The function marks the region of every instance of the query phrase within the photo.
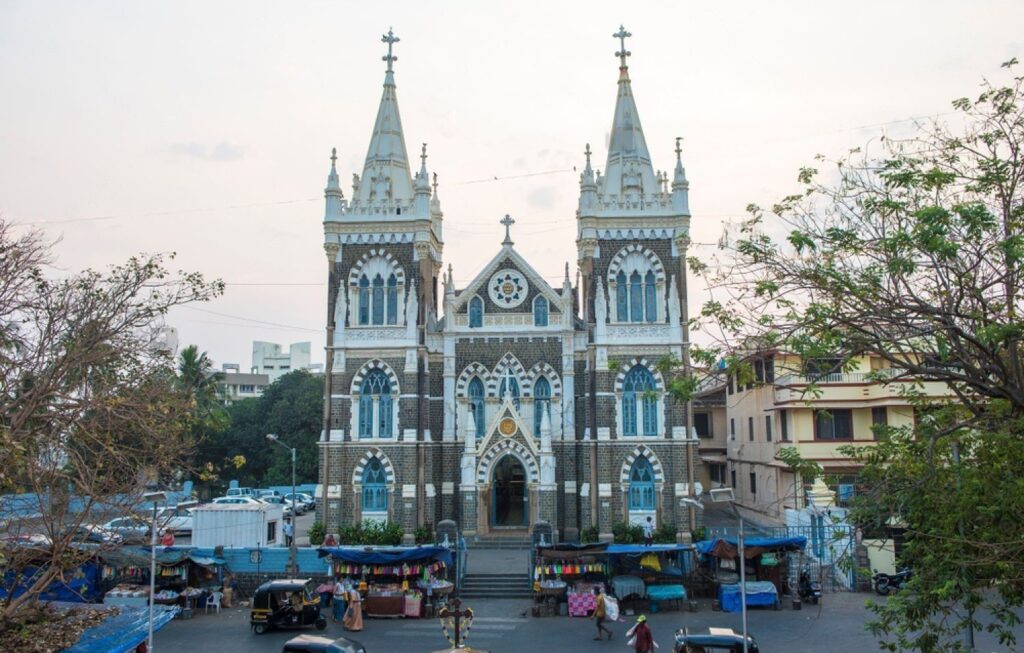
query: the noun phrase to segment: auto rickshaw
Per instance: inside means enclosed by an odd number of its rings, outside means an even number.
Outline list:
[[[679,629],[675,632],[673,653],[744,653],[744,644],[742,635],[726,628],[711,628],[693,631],[687,628]],[[747,635],[746,653],[759,653],[758,645],[752,636]]]
[[[312,579],[284,579],[270,581],[258,587],[253,596],[250,625],[255,634],[262,634],[272,628],[296,628],[313,625],[319,630],[324,630],[327,624],[326,620],[320,613],[320,597],[315,593]]]

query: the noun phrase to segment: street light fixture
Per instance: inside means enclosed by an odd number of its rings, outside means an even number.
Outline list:
[[[743,652],[747,653],[748,649],[747,610],[745,576],[744,524],[743,519],[736,506],[734,490],[729,487],[724,488],[716,488],[709,490],[710,499],[711,503],[728,503],[739,524],[738,541],[738,561],[740,576],[741,610],[743,647]]]
[[[296,505],[296,449],[281,442],[277,434],[270,433],[265,436],[268,440],[290,451],[291,456],[292,474],[292,489],[290,500],[292,510],[291,517],[292,532],[289,547],[289,572],[293,575],[297,575],[297,552],[295,527]]]
[[[148,602],[148,639],[147,641],[148,651],[153,651],[154,614],[155,576],[156,557],[155,552],[156,547],[157,525],[157,509],[160,502],[166,501],[166,494],[162,492],[150,492],[143,494],[143,500],[151,502],[153,507],[153,515],[150,527],[151,534],[150,573],[150,588]]]

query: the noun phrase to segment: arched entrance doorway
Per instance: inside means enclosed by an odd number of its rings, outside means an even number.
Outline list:
[[[492,482],[491,525],[496,528],[521,528],[526,527],[529,513],[526,472],[520,460],[515,455],[505,455],[494,465]]]

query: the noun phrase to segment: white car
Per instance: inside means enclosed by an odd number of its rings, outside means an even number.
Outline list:
[[[169,530],[176,535],[191,535],[193,518],[192,517],[191,508],[198,504],[194,502],[189,504],[180,504],[176,506],[170,506],[159,509],[157,513],[157,521],[158,533]]]
[[[226,496],[231,497],[255,497],[255,492],[253,488],[245,487],[236,487],[234,488],[229,488],[226,493]]]
[[[125,542],[136,543],[145,543],[150,535],[150,526],[148,521],[138,517],[124,517],[111,520],[101,525],[101,528],[107,531],[121,536]]]
[[[307,493],[298,492],[296,495],[296,502],[300,509],[300,513],[315,509],[315,500]],[[285,500],[291,502],[292,495],[290,493],[285,496]]]
[[[268,496],[262,496],[260,500],[266,503],[277,505],[281,505],[283,508],[283,514],[285,517],[289,517],[293,515],[293,509],[289,502],[286,501],[283,496]],[[301,504],[297,504],[296,506],[301,512]]]

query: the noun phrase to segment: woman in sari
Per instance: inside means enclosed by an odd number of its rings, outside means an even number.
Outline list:
[[[358,590],[353,588],[347,593],[348,605],[343,622],[344,629],[350,631],[361,631],[363,627],[362,611],[361,606],[362,600]]]

